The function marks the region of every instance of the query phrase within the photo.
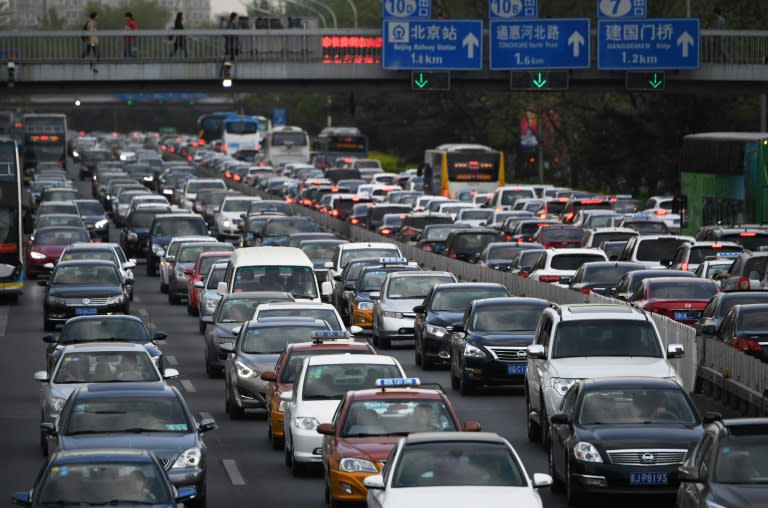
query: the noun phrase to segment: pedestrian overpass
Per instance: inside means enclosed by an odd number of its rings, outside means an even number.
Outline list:
[[[172,44],[169,38],[179,32],[160,30],[142,30],[130,33],[137,38],[138,53],[135,58],[124,58],[126,32],[122,30],[98,31],[100,58],[81,58],[83,31],[0,32],[0,94],[7,96],[60,93],[67,94],[151,90],[192,90],[204,92],[221,91],[223,73],[229,73],[234,85],[232,91],[245,92],[291,88],[299,90],[369,86],[410,89],[410,72],[384,70],[381,65],[382,35],[380,30],[263,29],[238,31],[240,52],[228,70],[224,64],[224,37],[233,35],[231,30],[184,30],[188,57],[179,52],[171,58]],[[768,77],[768,31],[702,30],[701,35],[701,64],[698,70],[666,71],[666,92],[764,93]],[[569,90],[624,90],[626,76],[625,72],[597,71],[595,36],[592,32],[592,69],[570,71]],[[451,88],[510,89],[510,72],[484,70],[476,72],[451,72]],[[489,69],[486,53],[484,69]]]

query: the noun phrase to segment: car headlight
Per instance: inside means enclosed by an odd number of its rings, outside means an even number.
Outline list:
[[[195,447],[188,449],[181,453],[177,459],[174,463],[172,467],[173,468],[195,467],[199,465],[202,457],[202,453],[200,448]]]
[[[573,384],[578,380],[570,378],[552,378],[551,383],[552,387],[557,391],[560,396],[564,396],[567,391],[570,387]]]
[[[183,270],[175,270],[175,275],[178,281],[185,281],[187,280],[187,276],[184,272]]]
[[[232,225],[232,224],[231,220],[227,219],[223,219],[222,222],[222,227],[226,228],[230,228]]]
[[[46,259],[46,255],[45,254],[34,251],[31,251],[30,253],[30,257],[33,259],[42,260],[42,259]]]
[[[53,304],[66,305],[66,301],[65,298],[58,296],[53,296],[49,295],[47,298],[48,303]]]
[[[470,358],[475,358],[482,359],[487,357],[487,353],[481,349],[471,344],[467,343],[464,348],[464,356]]]
[[[286,410],[289,402],[281,400],[279,403],[278,407],[278,411],[283,412],[283,414]]]
[[[403,318],[403,314],[402,312],[392,311],[383,311],[382,314],[383,317],[390,318],[401,319]]]
[[[145,181],[151,182],[154,178],[153,176],[144,176],[143,179]]]
[[[441,338],[445,336],[447,332],[445,328],[437,326],[431,325],[426,325],[426,327],[427,333],[435,336],[439,338]]]
[[[165,254],[165,248],[157,244],[153,244],[152,247],[152,252],[158,257],[163,257]]]
[[[103,229],[108,226],[108,222],[105,218],[94,223],[94,227],[97,229]]]
[[[376,466],[370,461],[357,458],[345,457],[340,460],[339,466],[340,470],[347,472],[371,472],[376,473],[377,471]]]
[[[217,301],[213,299],[207,299],[205,303],[206,309],[214,310],[216,308],[218,301]]]
[[[362,311],[366,311],[374,309],[373,308],[373,303],[371,302],[361,302],[357,304],[357,306],[358,310]]]
[[[118,295],[109,297],[105,300],[107,305],[123,303],[125,299],[125,294],[122,294]]]
[[[294,417],[294,423],[297,429],[302,430],[315,430],[319,423],[316,417]]]
[[[582,441],[576,444],[574,448],[574,455],[575,459],[583,462],[602,463],[603,461],[598,451],[591,443]]]
[[[259,374],[240,360],[236,360],[235,363],[237,373],[239,378],[247,379],[252,378],[258,374]]]
[[[49,409],[52,411],[57,412],[61,411],[62,408],[66,400],[65,398],[53,397],[48,401]]]
[[[172,195],[174,194],[174,190],[172,189],[163,189],[162,193],[165,195]]]

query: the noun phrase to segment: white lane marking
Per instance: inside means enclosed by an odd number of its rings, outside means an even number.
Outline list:
[[[138,303],[141,303],[142,301],[139,296],[134,296],[134,301]]]
[[[9,306],[4,306],[0,308],[0,337],[4,337],[6,334],[6,332],[8,321]]]
[[[192,393],[196,392],[196,390],[192,382],[186,379],[179,380],[181,384],[187,392]]]
[[[147,317],[149,314],[146,308],[139,308],[137,312],[142,317]]]
[[[233,486],[242,486],[246,484],[246,483],[238,468],[235,461],[231,459],[222,459],[222,463],[229,478]]]
[[[166,355],[165,358],[169,365],[174,366],[178,366],[178,361],[175,356],[171,355]]]

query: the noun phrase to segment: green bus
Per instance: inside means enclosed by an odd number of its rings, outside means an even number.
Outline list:
[[[703,226],[720,224],[727,225],[761,224],[768,223],[768,133],[750,132],[711,132],[684,135],[680,158],[681,194],[687,196],[687,209],[688,225],[683,231],[693,235]]]

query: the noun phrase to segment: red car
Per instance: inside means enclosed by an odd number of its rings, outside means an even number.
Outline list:
[[[221,251],[212,251],[210,252],[202,252],[195,263],[194,267],[186,270],[188,295],[187,304],[187,312],[191,315],[198,315],[198,287],[197,282],[202,283],[211,267],[217,262],[229,260],[233,252]]]
[[[693,326],[700,317],[708,302],[719,290],[715,281],[710,279],[671,277],[655,277],[645,279],[637,288],[629,300],[632,304],[645,310],[663,315],[688,325]]]
[[[26,267],[26,273],[29,278],[33,278],[39,275],[49,276],[53,264],[55,264],[63,250],[72,243],[84,242],[88,243],[92,241],[86,228],[71,226],[49,226],[36,229],[25,247]],[[49,267],[44,266],[50,263]]]

